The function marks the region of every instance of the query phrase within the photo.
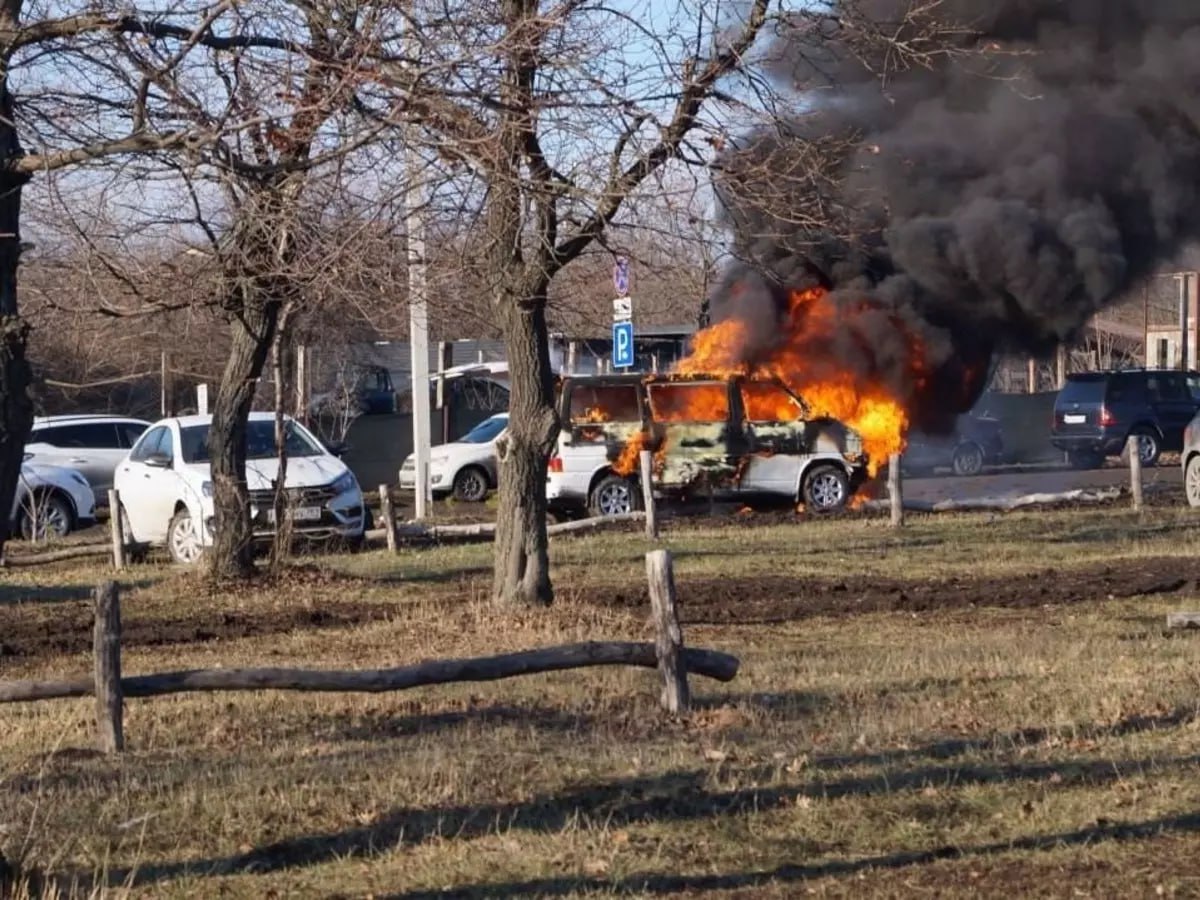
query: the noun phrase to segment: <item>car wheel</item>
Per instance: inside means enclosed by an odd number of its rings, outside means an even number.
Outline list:
[[[1072,468],[1080,470],[1089,469],[1094,469],[1102,467],[1104,460],[1103,455],[1095,451],[1068,451],[1068,461]]]
[[[811,470],[806,477],[803,486],[803,499],[807,507],[814,511],[823,513],[838,510],[846,504],[850,493],[848,477],[842,468],[832,465],[822,465]]]
[[[465,502],[480,502],[486,498],[489,488],[489,484],[486,474],[479,468],[471,466],[459,471],[455,476],[453,484],[453,496],[458,500]]]
[[[638,509],[638,497],[631,480],[614,474],[609,474],[600,480],[593,489],[589,499],[589,509],[593,516],[610,516],[630,513]]]
[[[1184,479],[1185,483],[1185,492],[1189,505],[1193,507],[1200,507],[1200,455],[1194,455],[1187,462]]]
[[[30,495],[22,506],[20,529],[22,537],[26,540],[37,540],[54,539],[64,537],[71,532],[74,518],[72,507],[68,501],[58,494],[43,494],[39,496]]]
[[[951,464],[954,474],[958,476],[969,476],[978,474],[982,471],[984,462],[984,454],[982,449],[979,445],[971,442],[958,445],[954,451]]]
[[[1135,429],[1131,434],[1136,437],[1138,452],[1142,465],[1149,467],[1156,465],[1161,452],[1160,440],[1155,433],[1147,429]]]
[[[192,565],[199,561],[203,555],[203,546],[200,535],[190,514],[187,509],[180,509],[172,518],[168,530],[167,543],[168,553],[174,562],[185,565]]]

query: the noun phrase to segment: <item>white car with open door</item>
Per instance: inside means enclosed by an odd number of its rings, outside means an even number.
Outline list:
[[[15,533],[27,540],[64,537],[72,531],[92,524],[95,519],[95,495],[88,482],[81,473],[71,468],[33,463],[26,460],[22,466],[10,518]]]
[[[115,479],[129,537],[136,543],[166,546],[173,561],[194,564],[214,540],[214,511],[209,449],[210,415],[164,419],[150,427],[117,469]],[[295,537],[314,539],[341,539],[354,544],[361,541],[365,527],[364,499],[355,476],[304,427],[288,417],[286,421],[287,470],[286,474],[287,508]],[[269,540],[275,532],[272,483],[278,473],[273,413],[251,413],[247,426],[247,474],[254,539]]]

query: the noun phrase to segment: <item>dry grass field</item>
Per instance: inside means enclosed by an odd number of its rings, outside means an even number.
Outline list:
[[[1200,881],[1200,633],[1165,631],[1166,612],[1200,607],[1200,528],[1178,499],[1137,516],[1118,507],[914,518],[899,534],[875,517],[789,522],[769,516],[672,524],[662,542],[675,553],[685,642],[738,654],[743,668],[728,685],[692,678],[696,710],[676,719],[659,712],[655,672],[597,669],[377,695],[267,693],[195,694],[126,702],[127,753],[111,759],[93,752],[91,699],[0,706],[0,851],[30,874],[53,873],[61,893],[183,897],[582,897],[1197,896]],[[649,639],[642,537],[631,531],[555,539],[552,555],[559,602],[550,611],[496,610],[487,604],[490,546],[473,545],[301,560],[282,582],[219,596],[194,574],[148,564],[129,571],[123,597],[125,674],[208,666],[379,667],[589,639]],[[5,573],[0,592],[0,679],[54,677],[91,671],[89,590],[100,570],[68,566]]]

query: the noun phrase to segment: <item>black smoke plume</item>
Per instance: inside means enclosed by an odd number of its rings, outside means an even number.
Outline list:
[[[829,350],[842,365],[889,385],[921,425],[970,407],[984,386],[991,358],[1001,348],[1037,353],[1076,335],[1089,318],[1200,235],[1200,2],[1195,0],[887,0],[838,0],[800,12],[771,48],[771,75],[796,92],[797,110],[788,120],[747,137],[723,155],[718,167],[718,189],[740,260],[710,301],[713,320],[737,316],[751,325],[750,360],[777,342],[788,289],[822,285],[832,289],[844,326]],[[930,371],[923,383],[914,379],[906,349],[913,334],[924,347]]]

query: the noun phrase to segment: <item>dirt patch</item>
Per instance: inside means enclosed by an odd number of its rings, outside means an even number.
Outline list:
[[[1048,569],[1000,578],[955,577],[924,580],[900,580],[869,576],[847,576],[840,578],[768,575],[751,578],[677,578],[681,619],[686,624],[765,624],[823,616],[844,617],[871,612],[903,611],[916,612],[993,607],[1020,609],[1067,605],[1111,599],[1195,590],[1200,578],[1200,560],[1181,557],[1118,561],[1087,570]],[[616,590],[597,588],[583,592],[582,600],[593,604],[634,608],[649,608],[647,590]]]
[[[189,615],[146,621],[128,620],[123,623],[122,647],[152,647],[220,641],[314,629],[343,628],[391,618],[396,611],[391,605],[340,602],[335,604],[287,607],[248,611],[192,611]],[[92,646],[93,615],[90,603],[69,602],[36,609],[35,615],[18,615],[18,607],[5,609],[6,622],[0,640],[0,659],[86,653]]]

